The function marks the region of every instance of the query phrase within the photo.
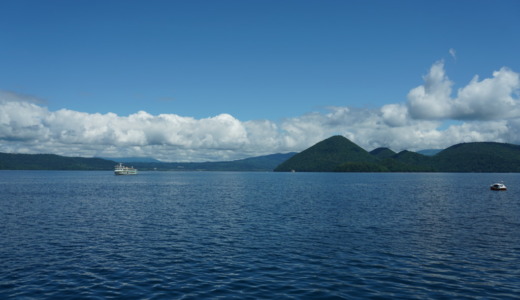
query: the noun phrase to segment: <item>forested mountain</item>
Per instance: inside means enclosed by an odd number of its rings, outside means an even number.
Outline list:
[[[97,158],[67,157],[50,154],[18,154],[0,153],[0,169],[9,170],[110,170],[114,168],[115,162],[113,161]]]
[[[332,172],[340,172],[520,172],[520,146],[511,144],[488,142],[479,142],[458,144],[441,151],[434,155],[425,155],[405,150],[397,153],[387,148],[380,148],[367,152],[343,136],[335,136],[318,143],[296,155],[278,166],[275,171]]]
[[[298,171],[321,172],[329,172],[333,171],[341,164],[347,162],[375,162],[377,159],[359,146],[342,136],[334,136],[320,142],[309,148],[295,155],[278,166],[274,171],[290,171],[294,170]]]
[[[452,146],[444,150],[433,156],[434,164],[438,170],[445,172],[520,172],[520,146],[511,144],[491,142],[476,142],[472,143],[463,143]]]
[[[371,155],[375,156],[380,159],[389,158],[390,158],[397,154],[396,153],[390,149],[388,148],[381,147],[373,150],[369,152]]]

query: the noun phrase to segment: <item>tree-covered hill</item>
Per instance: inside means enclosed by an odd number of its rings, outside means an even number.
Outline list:
[[[0,153],[0,169],[7,170],[110,170],[114,168],[115,162],[113,161],[97,158],[67,157],[50,154],[20,154]]]
[[[386,158],[390,158],[396,155],[396,152],[395,152],[390,149],[385,147],[381,147],[373,150],[369,152],[372,155],[378,158],[382,159]]]
[[[338,166],[335,170],[337,172],[429,172],[436,171],[432,165],[431,159],[415,152],[405,151],[389,156],[388,157],[389,152],[385,151],[387,155],[384,155],[375,162],[346,162]],[[376,152],[369,152],[374,155],[382,154],[382,152]]]
[[[407,150],[404,150],[391,157],[401,163],[406,165],[410,167],[411,169],[415,169],[415,171],[432,171],[436,170],[431,157]]]
[[[433,156],[434,164],[437,170],[444,172],[520,172],[520,146],[511,144],[491,142],[476,142],[472,143],[463,143],[452,146],[444,150]]]
[[[333,171],[340,172],[520,172],[520,146],[510,144],[490,142],[481,142],[457,144],[442,151],[432,156],[425,155],[405,150],[397,153],[387,148],[378,148],[369,153],[344,137],[335,136],[318,143],[305,150],[278,166],[275,171],[329,172]]]
[[[333,136],[316,144],[313,146],[295,155],[283,163],[276,167],[275,171],[293,171],[291,170],[307,172],[333,172],[341,164],[347,162],[375,162],[377,159],[359,146],[342,136]]]

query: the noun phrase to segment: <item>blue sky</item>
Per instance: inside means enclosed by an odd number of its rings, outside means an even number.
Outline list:
[[[0,94],[3,98],[3,129],[0,133],[0,152],[49,152],[67,155],[126,155],[151,156],[170,161],[231,159],[287,151],[299,151],[332,134],[342,134],[366,148],[386,146],[395,150],[445,147],[447,143],[487,140],[520,143],[513,130],[517,118],[515,114],[487,116],[482,107],[491,103],[509,103],[508,112],[515,111],[518,100],[517,76],[520,71],[519,1],[254,1],[81,1],[49,1],[3,0],[0,4]],[[444,91],[428,93],[427,76],[435,71]],[[490,90],[494,92],[484,99],[459,95],[458,90]],[[57,117],[69,118],[75,114],[76,129],[63,134],[64,120],[57,126]],[[133,116],[142,121],[145,131],[122,124]],[[380,141],[380,136],[413,135],[407,140]],[[410,96],[411,90],[424,86],[427,96]],[[42,131],[34,136],[20,133],[35,127]],[[22,119],[35,110],[40,111],[29,121]],[[79,147],[82,138],[89,141],[88,146]],[[202,128],[205,120],[217,123]],[[451,136],[442,143],[441,135]],[[221,125],[222,131],[214,132]]]

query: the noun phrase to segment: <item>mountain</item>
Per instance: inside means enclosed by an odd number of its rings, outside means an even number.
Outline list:
[[[338,165],[347,162],[375,162],[377,159],[365,150],[360,147],[343,136],[334,136],[320,142],[309,148],[295,155],[275,168],[275,171],[288,171],[319,172],[330,172],[335,170]]]
[[[414,152],[405,150],[398,153],[389,159],[382,162],[385,166],[387,166],[391,172],[431,172],[436,171],[433,161],[431,157]]]
[[[278,165],[292,157],[297,153],[291,152],[292,153],[278,154],[274,154],[254,157],[231,161],[211,162],[190,162],[184,163],[180,162],[164,163],[151,163],[137,162],[133,163],[133,166],[141,170],[145,170],[192,171],[271,171]]]
[[[433,157],[436,169],[443,172],[520,172],[520,146],[511,144],[491,142],[475,142],[473,143],[463,143],[452,146],[440,152]]]
[[[372,155],[378,158],[382,159],[386,158],[390,158],[397,154],[395,152],[388,148],[381,147],[373,150],[369,152]]]
[[[403,150],[397,154],[392,157],[394,159],[398,161],[409,165],[422,166],[430,166],[432,165],[432,161],[431,157],[414,152],[406,150]]]
[[[20,154],[0,153],[0,169],[7,170],[112,170],[116,163],[113,161],[97,158],[67,157],[50,154]]]
[[[454,145],[431,156],[405,150],[397,153],[387,148],[377,148],[369,153],[344,137],[334,136],[318,143],[311,147],[295,155],[275,168],[275,171],[333,172],[341,172],[520,172],[520,146],[505,143],[485,142],[466,143]]]
[[[333,172],[520,172],[520,146],[511,144],[491,142],[483,142],[465,143],[454,145],[431,156],[405,150],[397,153],[387,148],[379,148],[368,152],[346,138],[341,136],[333,136],[318,143],[299,153],[276,154],[254,157],[233,161],[188,163],[136,162],[131,164],[140,170],[215,171],[275,171]],[[18,154],[0,153],[0,169],[7,170],[112,170],[116,162],[99,158],[67,157],[50,154]]]
[[[376,157],[378,161],[353,162],[349,161],[341,164],[335,168],[335,172],[429,172],[434,171],[430,158],[414,152],[406,151],[406,150],[399,153],[396,153],[386,148],[379,148],[370,152],[370,154]]]

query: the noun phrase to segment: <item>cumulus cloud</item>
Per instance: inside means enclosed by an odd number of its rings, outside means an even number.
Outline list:
[[[411,117],[415,119],[424,119],[485,120],[511,119],[520,117],[520,103],[518,97],[518,92],[520,88],[520,75],[505,67],[492,73],[493,77],[479,81],[479,77],[475,76],[468,85],[458,90],[456,97],[451,97],[453,82],[446,76],[444,68],[444,62],[440,61],[434,64],[424,79],[425,83],[409,91],[407,106]]]
[[[281,152],[301,151],[319,141],[336,134],[345,136],[367,150],[388,146],[395,151],[440,148],[463,142],[490,141],[520,143],[519,74],[505,67],[493,73],[492,77],[481,80],[476,76],[465,86],[457,90],[456,96],[452,96],[454,83],[449,80],[444,69],[444,62],[434,63],[424,80],[424,84],[410,90],[407,101],[385,105],[378,109],[362,109],[350,107],[328,107],[326,112],[314,112],[276,122],[268,120],[255,120],[243,122],[228,114],[221,114],[208,118],[198,119],[171,114],[152,115],[144,111],[122,117],[114,113],[94,114],[64,109],[51,112],[39,102],[26,96],[0,92],[0,152],[35,153],[52,153],[70,156],[91,156],[114,157],[137,156],[152,157],[165,161],[202,161],[229,160]],[[444,120],[461,120],[445,129]]]
[[[408,109],[412,117],[418,119],[434,119],[449,118],[451,114],[452,100],[450,97],[453,83],[447,77],[444,70],[444,62],[440,61],[433,65],[427,75],[423,77],[425,83],[411,90],[408,95]]]
[[[381,109],[382,118],[385,123],[386,124],[391,127],[399,127],[404,126],[409,123],[409,115],[408,110],[405,105],[397,104],[390,104],[388,105],[384,105]]]
[[[19,101],[0,100],[0,137],[3,149],[20,147],[27,150],[34,146],[36,152],[44,145],[49,149],[45,152],[57,152],[61,154],[94,155],[108,155],[115,154],[119,151],[128,155],[137,152],[131,149],[139,148],[144,155],[154,155],[156,149],[170,149],[172,154],[178,152],[184,157],[192,150],[206,151],[238,150],[248,143],[246,128],[244,124],[228,114],[223,114],[210,118],[197,120],[172,114],[151,115],[143,111],[127,116],[119,116],[113,113],[103,114],[90,114],[64,109],[52,112],[35,104]],[[173,154],[170,158],[167,150],[157,154],[163,158],[177,159]],[[64,151],[54,151],[57,149],[64,149]],[[107,153],[104,149],[109,146]]]
[[[484,120],[491,120],[517,118],[520,117],[520,103],[518,97],[518,91],[520,88],[520,75],[506,68],[502,68],[498,71],[493,72],[493,77],[480,81],[476,75],[467,86],[458,90],[458,97],[453,100],[453,118],[463,119]]]

